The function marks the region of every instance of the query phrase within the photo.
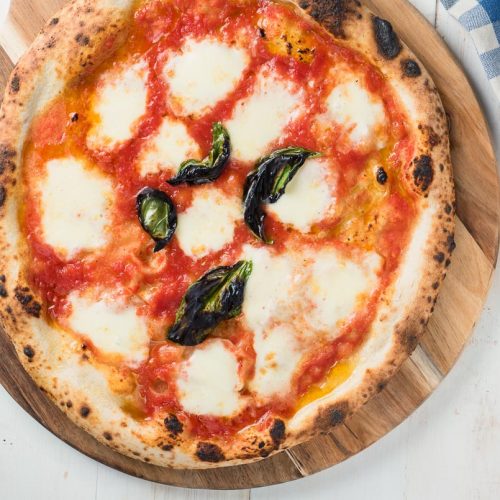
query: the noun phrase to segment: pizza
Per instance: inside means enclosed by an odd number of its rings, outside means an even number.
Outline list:
[[[385,384],[415,347],[431,313],[453,249],[454,194],[446,117],[437,91],[427,71],[396,34],[390,23],[372,14],[356,0],[305,0],[298,4],[269,0],[74,0],[49,21],[13,72],[5,92],[0,120],[0,239],[1,243],[0,310],[3,325],[28,373],[68,417],[99,441],[130,457],[168,467],[203,468],[239,464],[261,459],[338,426]]]

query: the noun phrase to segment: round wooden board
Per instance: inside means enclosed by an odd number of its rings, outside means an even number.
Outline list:
[[[16,401],[43,425],[67,443],[89,456],[118,470],[153,481],[184,487],[226,489],[248,488],[284,482],[306,476],[336,464],[369,446],[399,424],[427,398],[452,367],[469,337],[482,308],[496,262],[498,249],[500,201],[495,159],[485,120],[474,94],[463,72],[438,34],[416,10],[404,0],[365,0],[368,7],[391,22],[401,37],[415,52],[430,72],[440,92],[451,121],[452,154],[457,195],[456,250],[445,282],[426,332],[415,352],[382,392],[378,394],[344,424],[335,428],[328,434],[254,464],[201,471],[178,471],[154,466],[124,457],[99,443],[72,423],[34,384],[23,369],[6,335],[0,330],[0,345],[3,361],[0,365],[0,381]],[[23,53],[43,24],[64,4],[66,0],[12,0],[11,12],[0,38],[0,87],[3,88],[14,61]]]

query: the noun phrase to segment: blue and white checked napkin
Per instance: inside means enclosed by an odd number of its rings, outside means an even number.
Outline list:
[[[495,94],[500,100],[500,0],[440,0],[444,6],[471,34],[487,76],[491,83]]]

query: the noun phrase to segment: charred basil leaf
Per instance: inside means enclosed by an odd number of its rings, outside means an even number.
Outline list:
[[[229,135],[225,127],[219,122],[215,122],[212,128],[212,147],[208,156],[202,160],[189,159],[181,163],[179,170],[176,176],[167,181],[170,185],[178,185],[184,183],[191,185],[198,185],[208,183],[217,179],[221,174],[226,163],[230,155],[230,140]]]
[[[244,188],[244,219],[246,224],[257,237],[267,243],[273,242],[267,239],[264,232],[264,225],[265,213],[262,207],[262,203],[274,203],[285,193],[286,187],[307,159],[320,156],[320,153],[297,147],[288,147],[273,152],[269,155],[259,160],[255,168],[247,177]]]
[[[154,252],[157,252],[165,247],[172,237],[175,231],[177,224],[177,218],[175,206],[166,193],[152,188],[144,188],[138,194],[136,200],[137,213],[142,227],[152,238],[156,243],[154,247]]]
[[[218,267],[208,272],[189,287],[177,311],[174,324],[169,328],[167,338],[172,341],[187,346],[197,345],[206,339],[212,329],[224,320],[230,319],[240,314],[246,282],[252,270],[252,261],[239,261],[235,265]]]

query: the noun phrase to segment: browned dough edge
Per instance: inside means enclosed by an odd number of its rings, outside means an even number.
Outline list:
[[[85,354],[61,340],[59,357],[69,348],[80,378],[68,382],[62,379],[53,364],[62,363],[61,359],[47,359],[45,340],[51,335],[40,331],[40,304],[35,292],[31,290],[17,268],[23,259],[24,248],[16,242],[16,204],[21,195],[17,187],[24,136],[33,116],[39,111],[37,104],[57,95],[59,79],[63,84],[98,65],[104,43],[112,50],[127,34],[127,24],[132,6],[131,0],[73,0],[50,20],[14,69],[7,85],[0,115],[0,314],[2,325],[12,340],[22,364],[35,381],[72,420],[101,442],[128,456],[159,465],[181,468],[202,468],[233,465],[255,461],[302,442],[341,423],[374,394],[380,391],[414,349],[432,312],[453,248],[454,193],[449,151],[447,120],[437,91],[426,69],[397,37],[388,23],[376,17],[356,0],[302,0],[300,7],[323,26],[339,41],[360,51],[398,85],[398,92],[407,94],[417,143],[410,182],[421,197],[423,218],[427,213],[429,221],[421,233],[423,253],[408,255],[406,267],[411,266],[416,258],[419,265],[410,273],[417,278],[411,298],[385,308],[386,317],[401,312],[401,316],[385,340],[386,353],[379,363],[364,370],[356,384],[308,406],[308,413],[291,427],[277,418],[269,433],[250,433],[239,447],[230,447],[221,442],[191,442],[182,440],[182,430],[169,415],[164,421],[141,426],[118,408],[118,417],[113,411],[113,403],[96,381],[87,387],[87,378],[97,371]]]

